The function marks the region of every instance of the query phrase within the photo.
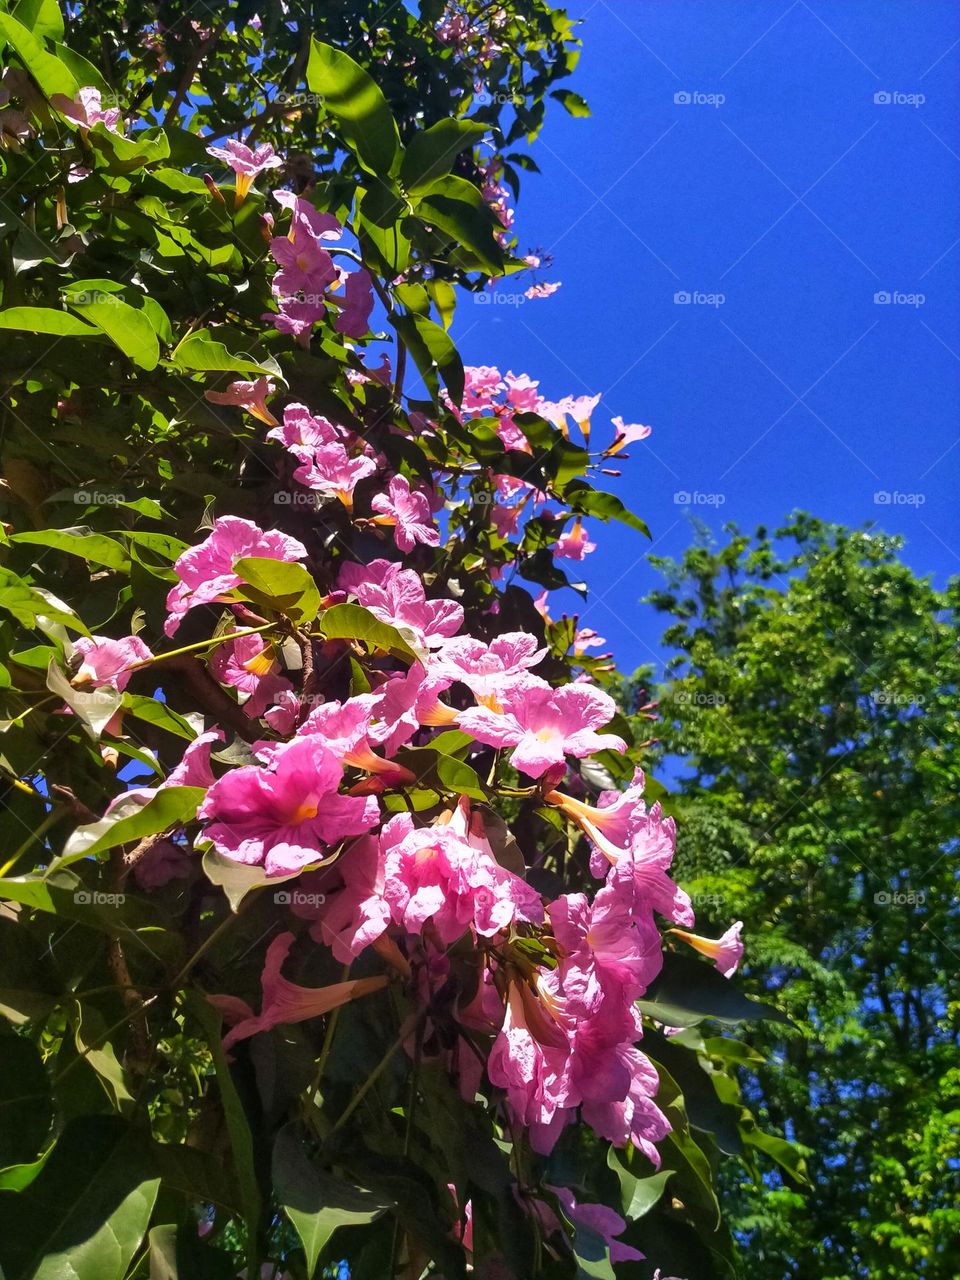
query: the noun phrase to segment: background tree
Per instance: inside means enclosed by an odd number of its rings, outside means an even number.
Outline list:
[[[675,654],[660,696],[660,751],[679,765],[680,868],[701,914],[745,921],[747,973],[773,988],[802,1033],[761,1030],[752,1043],[769,1058],[747,1092],[762,1119],[804,1147],[813,1186],[808,1195],[784,1172],[751,1187],[729,1166],[723,1180],[732,1205],[731,1224],[752,1277],[821,1279],[954,1277],[960,1267],[960,1074],[958,1070],[960,923],[957,907],[957,582],[940,593],[898,559],[901,540],[880,533],[843,529],[800,514],[774,535],[760,528],[753,539],[728,526],[726,543],[715,547],[704,530],[681,561],[655,560],[666,581],[650,598],[671,620],[663,640]]]

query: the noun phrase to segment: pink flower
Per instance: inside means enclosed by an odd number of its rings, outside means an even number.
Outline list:
[[[495,504],[491,510],[491,519],[498,536],[504,539],[508,539],[517,533],[522,506],[507,506],[500,504]]]
[[[270,253],[281,269],[275,274],[272,284],[272,292],[280,298],[293,300],[300,292],[309,295],[307,301],[319,304],[323,293],[337,278],[337,270],[330,255],[320,244],[311,231],[301,224],[295,223],[292,237],[282,236],[273,237],[270,243]]]
[[[440,702],[439,694],[448,688],[452,680],[445,675],[436,673],[435,664],[431,663],[428,671],[420,662],[413,662],[406,673],[390,675],[377,690],[374,705],[374,715],[379,723],[373,732],[377,740],[383,742],[387,753],[391,754],[407,742],[423,726],[453,726],[456,722],[456,711]]]
[[[605,456],[612,456],[626,447],[631,443],[644,440],[652,433],[652,428],[641,424],[625,424],[622,417],[618,416],[612,419],[616,434],[613,444],[605,451]]]
[[[334,327],[338,332],[355,339],[363,337],[367,333],[374,300],[371,279],[368,273],[362,269],[347,276],[342,309],[336,319]]]
[[[532,1144],[539,1153],[548,1153],[564,1125],[568,1090],[566,1075],[569,1047],[565,1033],[526,986],[511,982],[508,991],[507,1006],[503,1024],[488,1057],[487,1074],[492,1084],[505,1090],[508,1108],[517,1121],[531,1129]]]
[[[166,603],[169,615],[164,629],[167,636],[173,636],[187,610],[196,606],[214,602],[239,585],[241,580],[232,568],[238,560],[248,557],[266,558],[290,562],[302,559],[307,555],[306,549],[299,541],[278,531],[264,531],[250,521],[235,516],[224,516],[217,520],[209,537],[202,543],[185,551],[173,566],[180,580],[169,592]]]
[[[265,643],[260,635],[246,635],[230,641],[228,633],[223,644],[217,646],[209,660],[209,668],[221,684],[231,686],[247,696],[243,704],[245,714],[252,718],[260,718],[282,693],[292,689],[291,683],[277,672],[278,665],[273,648]]]
[[[277,420],[266,405],[266,396],[274,394],[275,386],[265,375],[254,381],[233,381],[224,392],[204,391],[204,398],[212,403],[235,406],[244,409],[259,420],[271,426],[277,426]]]
[[[635,1048],[621,1050],[631,1074],[631,1084],[626,1097],[618,1101],[599,1101],[588,1099],[582,1105],[582,1117],[598,1135],[621,1148],[631,1142],[648,1157],[657,1169],[662,1161],[656,1145],[672,1130],[669,1122],[653,1100],[658,1090],[659,1080],[656,1070],[647,1057]]]
[[[223,147],[207,147],[207,153],[226,164],[236,174],[236,195],[237,203],[241,202],[248,192],[255,177],[267,170],[280,167],[283,163],[270,144],[260,145],[255,151],[233,138],[225,142]]]
[[[374,497],[371,504],[372,509],[380,514],[376,522],[394,525],[394,539],[398,549],[409,553],[417,543],[429,546],[439,546],[440,536],[431,517],[429,500],[423,492],[411,490],[409,481],[401,475],[395,475],[390,480],[387,494],[379,494]]]
[[[151,651],[138,637],[130,636],[115,640],[103,636],[95,635],[89,638],[81,637],[74,643],[73,652],[81,657],[82,661],[71,682],[75,687],[86,685],[95,689],[107,685],[121,692],[125,689],[131,677],[134,665],[153,657]]]
[[[379,756],[374,752],[370,742],[377,732],[372,722],[374,710],[379,699],[373,694],[363,694],[349,699],[345,702],[330,701],[314,709],[306,719],[301,729],[302,734],[319,734],[321,739],[343,763],[377,776],[385,786],[403,785],[415,781],[415,776],[403,766]]]
[[[400,565],[379,558],[367,565],[346,562],[340,570],[339,585],[382,621],[406,631],[420,647],[435,648],[459,630],[463,622],[463,607],[451,600],[427,600],[422,582],[413,570],[402,569]]]
[[[511,370],[503,377],[506,388],[506,400],[515,412],[537,412],[540,398],[537,392],[539,382],[531,379],[527,374],[514,375]]]
[[[311,934],[331,948],[336,959],[345,964],[349,962],[380,937],[392,923],[391,908],[385,896],[385,865],[378,839],[370,835],[358,841],[345,851],[332,870],[339,872],[342,879],[342,888],[334,892],[327,892],[316,922],[311,929]]]
[[[263,320],[272,322],[278,332],[294,337],[300,346],[307,349],[314,324],[325,314],[324,306],[313,301],[307,301],[294,298],[285,298],[280,300],[278,313],[267,312],[262,315]]]
[[[352,509],[354,489],[360,481],[376,472],[378,464],[368,456],[350,457],[342,443],[331,443],[309,450],[292,449],[293,454],[301,458],[301,466],[294,471],[294,478],[304,486],[319,492],[326,497],[337,498],[348,510]]]
[[[344,232],[342,226],[332,214],[320,211],[308,200],[297,196],[292,192],[282,189],[273,190],[273,196],[280,205],[291,212],[291,220],[289,236],[292,240],[299,228],[309,232],[316,240],[339,240]]]
[[[481,706],[459,714],[459,726],[479,741],[491,746],[513,748],[510,759],[516,768],[534,778],[542,776],[551,766],[564,764],[566,754],[581,758],[606,749],[626,751],[626,743],[616,735],[595,732],[616,715],[616,705],[609,695],[592,686],[569,684],[557,690],[534,676],[526,676],[510,685],[502,694],[502,710],[497,711]]]
[[[443,945],[452,944],[472,925],[481,936],[491,936],[515,922],[539,922],[544,917],[540,896],[526,882],[497,864],[484,837],[467,838],[470,833],[466,812],[461,807],[448,824],[415,829],[411,814],[397,814],[381,831],[381,849],[385,862],[385,896],[390,904],[394,921],[411,933],[419,933],[430,919]]]
[[[120,127],[121,118],[119,109],[114,107],[103,110],[100,91],[93,87],[87,86],[81,88],[73,101],[64,94],[55,94],[51,96],[51,104],[62,114],[86,130],[98,123],[103,123],[108,130],[118,133],[122,131]]]
[[[570,1189],[547,1184],[546,1189],[553,1192],[562,1206],[565,1215],[573,1225],[582,1227],[600,1236],[608,1246],[610,1263],[644,1260],[645,1255],[639,1251],[614,1239],[626,1230],[627,1224],[623,1218],[611,1209],[601,1204],[578,1203]]]
[[[548,297],[555,293],[561,286],[563,282],[545,282],[530,286],[525,292],[525,296],[530,299],[539,299]]]
[[[276,440],[290,449],[317,449],[332,443],[341,442],[346,438],[347,433],[324,417],[312,415],[305,405],[297,403],[287,405],[284,409],[282,425],[275,423],[274,427],[266,433],[267,438]]]
[[[514,680],[524,675],[529,668],[536,666],[547,654],[546,647],[538,647],[536,637],[524,632],[510,632],[496,637],[488,643],[467,636],[453,638],[443,645],[431,666],[431,672],[465,684],[471,691],[478,702],[495,710],[499,709],[498,694]]]
[[[242,1001],[233,996],[213,996],[208,998],[221,1012],[227,1021],[236,1023],[223,1041],[224,1051],[241,1040],[278,1025],[296,1023],[324,1014],[341,1005],[383,988],[389,980],[384,976],[358,979],[334,984],[321,988],[303,987],[283,977],[281,970],[294,941],[294,934],[288,932],[276,936],[267,950],[261,982],[262,988],[261,1012],[257,1015]]]
[[[343,796],[337,790],[342,777],[342,764],[318,735],[299,738],[272,751],[268,766],[244,766],[230,771],[209,790],[199,810],[200,818],[212,820],[204,835],[222,855],[244,864],[263,864],[268,875],[286,875],[321,859],[329,847],[348,837],[363,834],[379,821],[379,810],[376,798]]]
[[[486,366],[464,366],[465,388],[463,402],[463,410],[474,412],[492,408],[493,398],[505,387],[498,368]]]
[[[730,978],[739,966],[745,948],[741,939],[742,922],[736,921],[717,941],[678,929],[672,929],[667,931],[681,938],[700,953],[712,959],[718,971],[726,978]]]
[[[589,541],[581,520],[578,516],[571,527],[563,532],[553,548],[553,553],[556,558],[566,558],[576,561],[582,561],[587,554],[595,550],[596,544]]]

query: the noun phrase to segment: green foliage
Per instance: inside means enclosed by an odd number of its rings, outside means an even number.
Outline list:
[[[940,593],[898,560],[899,542],[879,533],[845,530],[799,515],[783,530],[750,539],[732,528],[719,548],[701,538],[679,563],[658,561],[666,581],[652,601],[672,619],[664,639],[677,653],[670,681],[660,691],[662,752],[684,764],[681,793],[673,803],[681,828],[679,868],[701,918],[745,920],[747,988],[770,992],[801,1032],[783,1034],[768,1022],[751,1040],[769,1063],[750,1062],[743,1093],[768,1133],[748,1132],[746,1142],[783,1165],[779,1177],[725,1166],[724,1180],[734,1228],[749,1274],[771,1280],[794,1275],[829,1280],[922,1277],[950,1280],[960,1268],[960,1132],[956,1063],[960,1024],[952,998],[960,940],[956,902],[957,766],[957,583]],[[793,1149],[778,1147],[778,1133],[800,1143],[812,1186],[806,1192]],[[732,1042],[720,1042],[731,1063]]]

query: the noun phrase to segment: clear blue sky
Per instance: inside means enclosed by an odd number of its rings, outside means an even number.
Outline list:
[[[584,57],[568,85],[589,99],[593,117],[574,121],[556,104],[534,149],[543,175],[525,175],[517,217],[522,252],[539,245],[556,256],[545,278],[564,281],[554,297],[517,306],[461,306],[453,330],[466,362],[530,372],[548,397],[603,391],[593,428],[601,440],[613,415],[654,426],[652,438],[634,448],[621,480],[608,482],[650,524],[655,552],[678,555],[691,539],[690,511],[714,524],[775,525],[794,507],[855,526],[869,520],[905,535],[907,562],[940,581],[960,570],[960,90],[960,3],[922,0],[580,0],[569,12],[583,18]],[[592,597],[580,616],[610,641],[622,668],[657,659],[663,620],[638,601],[657,579],[643,557],[651,544],[613,524],[596,527],[600,546],[585,566]],[[720,505],[680,506],[673,498],[678,493],[723,496]],[[674,302],[676,293],[724,296],[723,304]],[[877,492],[900,496],[884,506],[874,501]],[[904,296],[885,304],[873,300],[879,293]]]

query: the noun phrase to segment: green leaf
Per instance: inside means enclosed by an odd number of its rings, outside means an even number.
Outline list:
[[[320,594],[312,577],[306,568],[300,564],[261,557],[244,557],[235,562],[233,569],[253,590],[258,601],[300,622],[312,622],[320,607]]]
[[[71,99],[76,97],[80,86],[71,71],[58,59],[44,49],[41,40],[11,14],[0,12],[0,33],[13,48],[22,63],[48,99],[55,94],[62,94]]]
[[[612,494],[594,489],[583,480],[573,480],[563,489],[562,498],[575,513],[594,516],[604,521],[617,520],[647,537],[652,538],[649,529],[645,522],[624,506],[620,499]]]
[[[459,406],[463,396],[465,375],[461,358],[449,334],[441,327],[422,315],[392,316],[399,334],[413,357],[428,389],[436,396],[439,389],[438,373],[442,375],[452,400]]]
[[[319,631],[327,639],[353,639],[361,641],[371,652],[380,650],[409,661],[418,660],[421,656],[418,644],[415,649],[412,636],[406,637],[402,630],[381,621],[371,612],[362,606],[352,603],[342,603],[322,611],[317,623]]]
[[[384,94],[367,72],[343,51],[312,38],[306,73],[306,82],[310,91],[321,96],[326,110],[336,116],[345,137],[356,153],[363,167],[384,178],[394,172],[398,166],[402,150],[397,126]]]
[[[486,131],[486,126],[476,121],[447,119],[438,122],[426,130],[418,131],[408,143],[400,171],[401,181],[408,190],[414,191],[449,173],[458,155],[465,149],[483,137]]]
[[[163,787],[145,803],[137,796],[125,796],[115,803],[113,812],[93,823],[78,827],[67,840],[62,855],[51,864],[50,871],[61,869],[82,858],[96,856],[110,849],[182,826],[196,819],[196,811],[205,794],[204,788],[184,786]]]
[[[54,37],[53,50],[57,57],[75,77],[78,85],[83,87],[90,86],[96,88],[104,95],[112,95],[112,89],[98,68],[75,50],[61,43],[63,31],[61,26],[60,36]],[[55,0],[41,0],[44,5],[60,8]]]
[[[165,132],[161,127],[142,130],[128,137],[108,129],[102,122],[98,122],[89,132],[89,142],[98,154],[104,158],[107,172],[114,174],[126,174],[142,169],[145,165],[158,163],[170,157],[170,144]]]
[[[91,1115],[70,1120],[41,1172],[23,1192],[0,1195],[0,1261],[7,1280],[122,1280],[147,1230],[159,1186],[148,1143],[119,1116]]]
[[[18,0],[13,10],[14,17],[35,35],[38,39],[55,41],[62,40],[64,33],[64,22],[57,0]]]
[[[197,735],[187,720],[171,709],[168,705],[153,698],[124,692],[122,696],[122,706],[123,710],[138,719],[162,729],[188,741],[193,741]]]
[[[36,628],[49,635],[52,627],[61,626],[87,636],[91,635],[86,626],[69,608],[65,603],[45,590],[33,586],[9,570],[0,567],[0,607],[12,614],[21,625],[28,628]]]
[[[315,1167],[308,1158],[296,1124],[289,1124],[278,1132],[273,1152],[272,1173],[274,1190],[280,1204],[292,1223],[302,1243],[306,1258],[306,1274],[312,1277],[320,1254],[334,1232],[341,1226],[367,1225],[381,1216],[391,1205],[372,1193],[344,1182]]]
[[[64,294],[67,305],[88,319],[106,334],[123,353],[144,370],[152,370],[158,365],[160,355],[157,334],[147,315],[126,302],[108,287],[116,283],[111,281],[90,280],[72,282]]]
[[[233,355],[222,342],[211,339],[207,330],[198,330],[184,337],[171,354],[171,363],[184,370],[234,373],[259,375],[264,374],[277,378],[282,378],[279,368],[271,358],[258,361],[244,351]]]
[[[0,312],[0,329],[9,329],[49,335],[82,337],[99,336],[100,331],[94,326],[86,323],[68,312],[48,307],[14,306]]]
[[[394,757],[397,763],[410,770],[416,775],[418,786],[432,790],[443,796],[455,796],[462,795],[479,800],[487,800],[487,794],[473,768],[455,757],[446,755],[432,747],[402,749]]]
[[[627,1221],[633,1221],[643,1216],[656,1206],[660,1200],[667,1183],[673,1175],[674,1170],[666,1170],[651,1176],[639,1178],[632,1174],[622,1163],[616,1148],[611,1146],[608,1151],[607,1165],[616,1173],[620,1183],[622,1210]]]
[[[4,1031],[0,1035],[0,1167],[33,1161],[45,1141],[53,1119],[53,1106],[50,1081],[36,1045],[24,1036]]]
[[[134,1099],[127,1082],[126,1074],[108,1037],[109,1028],[103,1017],[92,1004],[77,1001],[74,1036],[77,1049],[96,1074],[114,1110],[125,1112],[133,1105]]]
[[[0,914],[0,1013],[15,1025],[45,1017],[56,1003],[58,985],[51,974],[47,950],[32,933],[25,930],[20,922],[12,914]],[[2,1147],[2,1125],[0,1125],[0,1147]],[[29,1153],[32,1159],[35,1149]]]
[[[121,544],[105,534],[96,533],[87,526],[77,526],[64,529],[48,529],[11,535],[11,542],[49,547],[86,560],[90,563],[124,572],[129,570],[129,557]]]
[[[456,302],[456,291],[452,285],[445,280],[434,279],[426,282],[426,288],[433,300],[444,329],[449,329],[455,314]]]
[[[241,902],[251,891],[270,885],[278,886],[299,876],[305,868],[286,875],[268,876],[262,866],[244,864],[225,857],[212,848],[208,848],[204,854],[202,863],[204,873],[212,883],[222,888],[233,912],[237,911]],[[321,866],[333,859],[321,859],[318,854],[317,866]]]
[[[415,207],[416,216],[430,226],[441,231],[451,244],[450,255],[454,263],[468,270],[479,270],[492,277],[503,274],[506,258],[494,236],[501,225],[484,201],[479,191],[467,180],[447,175],[423,190]]]
[[[690,1026],[708,1018],[729,1024],[752,1019],[765,1019],[792,1026],[791,1020],[777,1008],[745,996],[733,980],[724,978],[712,966],[686,955],[666,953],[662,970],[637,1005],[641,1012],[668,1026]]]
[[[589,117],[591,112],[587,102],[580,95],[565,89],[551,91],[550,96],[561,103],[570,115],[577,118]]]

